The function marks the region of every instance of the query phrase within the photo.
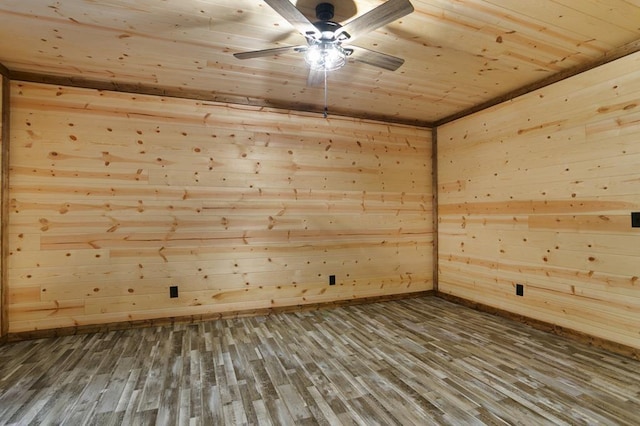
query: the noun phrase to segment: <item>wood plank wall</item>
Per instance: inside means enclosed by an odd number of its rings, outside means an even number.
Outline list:
[[[10,333],[158,318],[199,315],[391,295],[431,290],[433,277],[432,241],[431,130],[332,116],[327,120],[312,114],[29,83],[13,82],[11,94],[10,243],[8,303]],[[169,298],[169,286],[179,286],[179,298]],[[336,276],[336,286],[329,286],[329,275]]]
[[[631,228],[630,212],[640,209],[640,55],[636,53],[603,66],[438,128],[438,237],[439,292],[445,293],[640,349],[640,228]],[[515,283],[524,284],[524,296],[516,296]]]

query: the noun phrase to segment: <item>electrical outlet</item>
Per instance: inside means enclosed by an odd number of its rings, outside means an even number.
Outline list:
[[[520,284],[516,283],[516,295],[519,296],[523,296],[524,294],[524,288],[523,284]]]
[[[335,285],[336,283],[336,279],[335,275],[330,275],[329,278],[329,285]]]
[[[177,285],[175,286],[170,286],[169,288],[169,292],[170,298],[177,298],[178,296],[178,287]]]
[[[640,212],[631,212],[631,226],[634,227],[640,227]]]

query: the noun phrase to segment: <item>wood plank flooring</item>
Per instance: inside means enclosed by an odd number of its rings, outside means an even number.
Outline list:
[[[438,424],[640,424],[640,362],[615,355],[433,297],[426,297],[322,310],[235,319],[19,342],[0,347],[0,424],[100,424],[221,425],[250,424],[263,425]]]

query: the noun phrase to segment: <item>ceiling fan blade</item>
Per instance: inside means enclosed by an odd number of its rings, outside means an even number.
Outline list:
[[[357,61],[388,70],[393,71],[397,70],[404,62],[404,59],[389,55],[379,52],[356,46],[350,45],[346,48],[354,50],[350,57],[351,58]]]
[[[314,70],[310,68],[307,80],[307,86],[310,87],[315,87],[322,86],[324,82],[325,72],[324,70]]]
[[[306,38],[319,38],[321,34],[319,30],[288,0],[264,0],[267,4],[285,19]]]
[[[301,49],[306,49],[308,46],[289,46],[283,47],[273,48],[255,51],[252,51],[236,53],[233,56],[239,59],[246,59],[262,57],[269,56],[274,56],[282,53],[286,53],[292,51],[298,51]]]
[[[337,40],[341,34],[347,35],[350,41],[369,32],[381,27],[415,11],[409,0],[388,0],[388,1],[366,13],[357,17],[340,28],[335,33]]]

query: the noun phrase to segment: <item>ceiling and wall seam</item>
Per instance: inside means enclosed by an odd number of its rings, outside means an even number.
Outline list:
[[[11,70],[0,63],[0,74],[7,76],[12,80],[74,87],[99,90],[105,90],[144,95],[152,95],[206,101],[285,110],[322,115],[323,111],[311,105],[291,103],[285,103],[259,98],[250,98],[241,96],[190,89],[184,90],[177,88],[166,88],[140,84],[124,83],[96,80],[66,76],[56,76],[44,74]],[[640,52],[640,40],[636,40],[611,51],[597,60],[562,71],[540,80],[451,115],[435,121],[428,121],[398,118],[374,113],[358,114],[336,110],[329,110],[330,115],[398,124],[432,129],[483,110],[569,78],[635,53]]]
[[[232,104],[298,112],[322,115],[323,110],[310,105],[291,103],[283,103],[266,99],[254,98],[210,92],[202,90],[184,90],[177,88],[166,88],[147,85],[87,79],[67,76],[56,76],[37,73],[7,70],[12,81],[21,81],[98,90],[104,90],[142,95],[160,96],[192,100]],[[398,118],[372,113],[359,114],[345,113],[330,107],[329,117],[336,116],[367,120],[425,128],[430,129],[434,127],[432,122]]]
[[[579,65],[569,69],[559,72],[548,77],[510,92],[504,95],[499,96],[457,113],[434,122],[433,127],[438,127],[458,119],[463,118],[491,107],[537,90],[596,68],[635,53],[640,52],[640,40],[636,40],[611,51],[595,61],[588,63]]]

